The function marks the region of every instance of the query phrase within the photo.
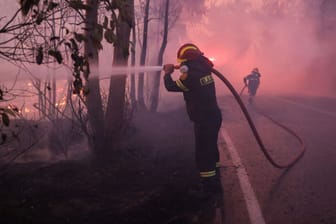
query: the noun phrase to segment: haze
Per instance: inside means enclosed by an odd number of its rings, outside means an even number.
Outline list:
[[[209,9],[206,14],[199,20],[188,21],[187,30],[188,37],[183,41],[192,41],[198,45],[207,56],[214,58],[216,67],[235,84],[236,88],[241,88],[243,84],[242,80],[254,67],[258,67],[262,75],[260,94],[296,93],[300,94],[331,95],[335,96],[336,78],[335,74],[336,70],[332,61],[335,56],[335,28],[325,29],[326,24],[322,23],[321,9],[316,1],[283,1],[281,12],[271,7],[272,1],[264,1],[269,3],[268,7],[261,7],[261,0],[255,1],[223,1],[208,1]]]
[[[335,28],[324,29],[322,21],[323,15],[317,1],[306,1],[302,0],[290,1],[283,1],[279,8],[272,8],[272,1],[265,1],[267,6],[263,5],[263,0],[242,0],[238,1],[230,0],[207,0],[204,7],[206,14],[185,18],[182,15],[176,25],[171,29],[168,40],[168,44],[165,56],[165,63],[176,63],[176,49],[185,42],[192,42],[199,46],[205,55],[214,59],[215,68],[224,74],[234,85],[239,90],[243,84],[242,80],[254,67],[258,67],[262,75],[262,82],[259,94],[270,94],[289,93],[323,95],[335,96],[336,78],[335,74],[336,70],[333,64],[336,49],[334,39],[336,35]],[[2,69],[1,80],[11,80],[18,73],[18,68],[0,60]],[[109,69],[111,64],[112,46],[107,46],[105,51],[101,52],[101,70]],[[2,10],[1,14],[5,16],[13,12],[19,6],[15,1],[7,0],[2,0],[0,4]],[[33,74],[46,73],[44,68],[32,68]],[[223,92],[225,87],[219,84],[219,92]]]

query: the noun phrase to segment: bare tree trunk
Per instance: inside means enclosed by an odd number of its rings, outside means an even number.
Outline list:
[[[169,8],[170,0],[166,0],[165,8],[164,25],[164,29],[162,42],[159,53],[158,58],[158,65],[162,65],[163,61],[163,57],[165,49],[167,45],[168,33],[169,11]],[[151,98],[150,111],[157,111],[158,106],[159,102],[159,93],[161,77],[161,71],[158,71],[154,77],[153,84],[153,89],[151,93]]]
[[[105,143],[104,140],[104,116],[100,91],[100,87],[98,75],[98,49],[94,47],[94,43],[93,30],[96,23],[97,25],[97,12],[98,8],[99,0],[86,0],[89,7],[87,11],[86,20],[86,34],[87,40],[85,43],[85,54],[88,58],[91,70],[91,71],[87,85],[89,89],[89,93],[87,96],[87,106],[89,123],[92,131],[92,139],[89,140],[91,149],[96,153],[99,153],[104,150]]]
[[[111,76],[108,101],[106,115],[106,135],[109,146],[113,146],[118,143],[121,138],[122,131],[125,125],[125,119],[124,115],[126,94],[125,96],[126,84],[126,74],[121,74],[119,75]],[[128,0],[123,3],[123,8],[118,10],[123,12],[118,14],[117,33],[117,40],[115,44],[114,49],[113,66],[127,66],[128,64],[130,38],[131,28],[133,27],[134,5],[134,0]]]
[[[149,14],[149,10],[150,0],[146,0],[145,11],[144,19],[143,37],[143,42],[141,52],[140,60],[140,64],[141,66],[145,65],[146,60],[147,48],[147,40],[148,32]],[[142,72],[139,73],[138,86],[138,103],[141,108],[145,108],[144,95],[144,73]]]
[[[135,16],[133,16],[133,20],[132,35],[132,39],[131,56],[131,65],[134,66],[135,66],[136,60],[136,37],[135,20]],[[132,107],[135,107],[136,105],[136,90],[135,75],[133,72],[130,76],[130,96]]]
[[[43,107],[43,96],[39,91],[38,96],[38,108],[41,108],[37,111],[39,111],[39,117],[42,118],[43,116],[43,112],[41,111]],[[41,82],[38,78],[38,80],[34,80],[34,82],[33,82],[37,89],[41,89]]]
[[[52,96],[51,103],[52,104],[51,108],[51,112],[50,110],[52,116],[55,117],[56,111],[56,99],[57,101],[56,97],[57,91],[56,76],[55,78],[56,74],[55,74],[56,72],[54,68],[52,76],[52,88],[51,86],[52,94],[51,92]]]
[[[44,102],[43,106],[43,110],[42,110],[44,114],[47,114],[48,110],[47,104],[48,100],[46,99],[48,99],[47,95],[48,91],[48,87],[49,85],[47,79],[44,83],[44,88],[43,93],[44,91],[43,100],[43,104]]]
[[[57,90],[56,92],[57,87],[56,80],[55,74],[56,76],[56,72],[54,67],[51,76],[52,76],[51,81],[51,98],[50,113],[51,117],[55,118],[56,116],[56,107],[55,109],[56,103],[56,98]],[[54,34],[56,31],[56,26],[55,15],[54,13],[52,17],[53,21],[52,28]],[[56,63],[57,62],[53,62],[54,66],[55,67]],[[54,41],[54,46],[56,49],[55,43]]]

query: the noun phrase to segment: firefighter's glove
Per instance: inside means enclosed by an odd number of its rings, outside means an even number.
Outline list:
[[[165,74],[170,74],[174,72],[174,64],[166,64],[163,66],[163,70]]]
[[[189,69],[187,65],[183,65],[179,67],[180,72],[183,73],[187,73]]]

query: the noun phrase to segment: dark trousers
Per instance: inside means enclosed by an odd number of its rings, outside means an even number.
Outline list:
[[[253,97],[254,95],[255,97],[259,84],[259,82],[255,81],[250,81],[248,84],[249,95]]]
[[[215,174],[216,167],[216,163],[219,162],[219,154],[217,142],[218,140],[218,133],[220,129],[221,125],[222,119],[221,113],[220,112],[213,115],[209,115],[208,119],[200,122],[194,122],[195,146],[195,150],[196,164],[199,170],[201,178],[203,173],[210,173],[209,178],[213,173]]]

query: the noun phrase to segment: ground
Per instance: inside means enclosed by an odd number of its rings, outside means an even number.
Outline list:
[[[183,108],[177,110],[164,113],[138,113],[134,118],[134,127],[132,132],[127,134],[127,139],[113,157],[104,162],[97,162],[89,157],[78,160],[64,160],[56,162],[36,162],[13,164],[1,175],[0,190],[0,223],[81,223],[142,224],[203,223],[210,223],[214,211],[211,206],[202,204],[192,191],[198,182],[194,159],[192,126]]]

